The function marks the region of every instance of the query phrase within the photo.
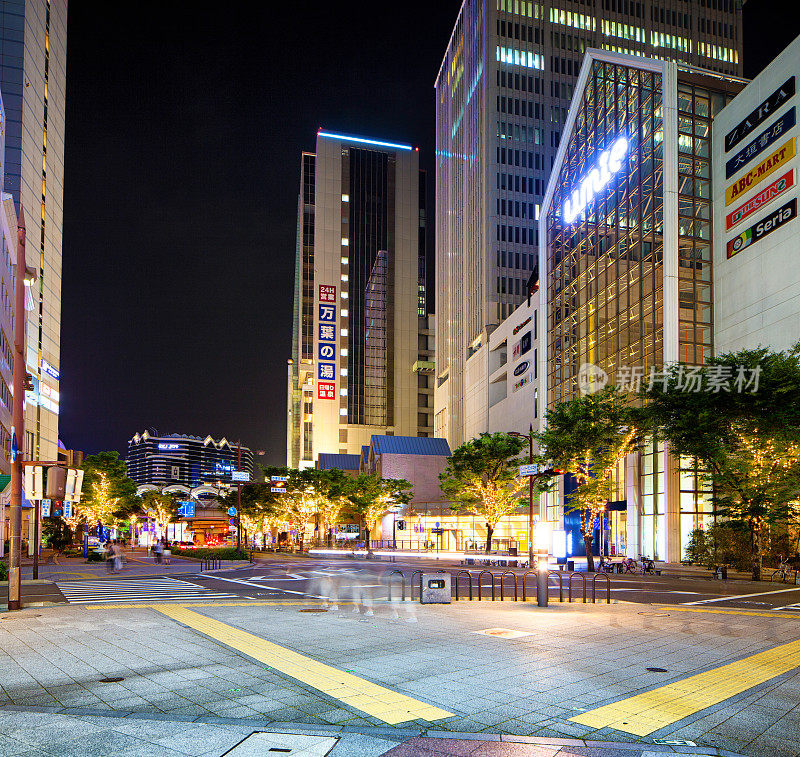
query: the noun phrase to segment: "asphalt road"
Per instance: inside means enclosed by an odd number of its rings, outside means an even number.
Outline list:
[[[422,568],[435,572],[446,570],[454,577],[464,569],[459,567],[423,566],[414,561],[392,563],[336,559],[289,559],[262,559],[252,566],[211,574],[181,576],[182,580],[189,581],[216,591],[230,592],[249,599],[320,599],[331,594],[331,586],[336,586],[339,598],[344,601],[350,598],[354,590],[370,589],[376,598],[386,598],[386,580],[391,571],[398,570],[404,574],[408,591],[413,572]],[[734,580],[721,581],[703,577],[679,576],[648,576],[624,574],[609,576],[612,599],[625,602],[697,605],[757,611],[776,611],[800,614],[800,586],[795,586]],[[481,582],[483,599],[491,601],[491,578],[484,573]],[[535,577],[530,575],[526,581],[526,591],[529,601],[535,594]],[[558,579],[550,576],[550,597],[555,601],[559,595]],[[509,599],[514,594],[511,576],[505,575],[505,596]],[[473,580],[473,592],[476,597],[480,568],[468,570]],[[499,581],[503,568],[491,570],[494,575],[496,598],[500,596]],[[605,598],[605,578],[597,578],[597,598]],[[462,572],[460,580],[461,597],[468,595],[468,580]],[[581,597],[580,580],[576,577],[573,581],[574,596]],[[524,570],[508,569],[516,575],[518,591]],[[591,594],[592,574],[580,574],[587,579],[587,596]],[[564,596],[567,597],[567,573],[564,577]],[[393,578],[399,594],[399,576]]]

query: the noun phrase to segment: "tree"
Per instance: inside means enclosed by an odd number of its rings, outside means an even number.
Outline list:
[[[150,490],[143,493],[140,498],[140,510],[155,520],[158,529],[162,537],[166,534],[167,526],[177,518],[178,504],[178,500],[177,495],[159,490]]]
[[[99,523],[106,524],[126,518],[131,512],[135,512],[139,505],[136,495],[136,484],[127,476],[125,463],[116,451],[107,451],[85,457],[82,467],[84,471],[83,492],[80,504],[74,509],[89,524]]]
[[[285,523],[288,517],[286,513],[286,504],[282,499],[284,494],[272,492],[273,485],[270,479],[272,475],[287,476],[288,468],[270,467],[264,467],[264,472],[267,479],[267,483],[251,483],[241,486],[241,502],[240,521],[249,534],[261,533],[265,535],[271,529]],[[238,492],[233,488],[224,499],[225,503],[228,507],[236,507],[239,501]]]
[[[520,493],[527,487],[528,479],[516,475],[519,466],[523,460],[518,457],[524,446],[524,439],[499,432],[490,434],[486,433],[459,446],[448,459],[447,468],[439,475],[442,491],[454,500],[450,508],[456,512],[465,511],[472,512],[485,519],[487,528],[486,553],[490,552],[492,536],[499,521],[517,510],[523,498]]]
[[[629,395],[615,386],[608,386],[597,392],[584,395],[557,404],[545,412],[545,430],[536,436],[543,457],[552,462],[553,467],[572,474],[577,485],[570,498],[569,508],[581,511],[581,529],[586,549],[589,572],[594,572],[592,541],[595,517],[602,517],[612,493],[612,475],[618,464],[625,456],[638,448],[642,439],[640,424]]]
[[[378,521],[392,505],[401,505],[406,504],[411,500],[413,485],[405,479],[386,479],[370,474],[362,474],[347,481],[345,487],[345,495],[353,513],[363,519],[365,526],[365,538],[367,549],[370,550],[370,536],[376,527]]]
[[[300,546],[302,551],[305,532],[305,524],[319,515],[319,533],[321,538],[326,523],[335,520],[342,506],[347,484],[347,478],[343,471],[337,469],[329,470],[308,469],[298,470],[288,471],[287,491],[285,495],[281,495],[286,511],[298,525]]]
[[[800,347],[799,343],[786,352],[774,352],[766,348],[743,350],[709,359],[705,366],[689,368],[677,364],[665,372],[663,379],[642,390],[642,397],[648,401],[642,410],[642,416],[653,433],[666,440],[673,454],[697,459],[702,477],[712,485],[715,515],[747,527],[750,535],[750,552],[753,580],[761,580],[765,536],[770,525],[783,522],[797,523],[798,515],[795,504],[800,494]]]

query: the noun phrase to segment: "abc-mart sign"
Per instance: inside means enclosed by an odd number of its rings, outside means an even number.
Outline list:
[[[768,204],[775,199],[781,196],[795,185],[794,170],[790,170],[785,174],[777,179],[756,195],[726,216],[726,231],[730,230]]]

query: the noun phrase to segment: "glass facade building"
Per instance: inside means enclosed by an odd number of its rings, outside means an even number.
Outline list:
[[[58,447],[58,434],[63,203],[67,21],[67,0],[0,0],[0,88],[6,112],[5,191],[12,195],[17,208],[24,207],[26,221],[28,265],[37,268],[37,279],[32,291],[35,307],[27,314],[27,370],[34,378],[34,391],[26,392],[24,452],[28,459],[56,460]]]
[[[465,367],[467,359],[487,341],[487,334],[512,312],[539,278],[537,263],[538,225],[545,189],[564,131],[567,114],[586,50],[598,49],[681,63],[731,75],[741,73],[741,5],[739,0],[697,0],[598,0],[592,3],[557,0],[545,3],[522,0],[464,0],[436,80],[436,238],[437,390],[435,396],[435,435],[446,437],[452,448],[486,428],[475,424],[465,406]],[[655,333],[655,287],[650,328]]]
[[[540,356],[542,391],[549,406],[578,395],[585,371],[604,371],[610,383],[633,389],[658,378],[664,366],[676,362],[701,365],[713,352],[711,177],[711,120],[742,87],[742,80],[677,64],[591,50],[585,61],[543,205],[539,260],[543,274],[542,303],[546,345]],[[712,518],[709,493],[701,488],[690,461],[676,461],[662,445],[649,444],[618,473],[618,487],[627,501],[627,550],[658,559],[680,560],[691,530]]]

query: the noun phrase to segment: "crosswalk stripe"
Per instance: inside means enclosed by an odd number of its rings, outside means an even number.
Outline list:
[[[124,602],[151,601],[155,599],[160,601],[179,600],[225,599],[240,598],[236,594],[225,592],[217,592],[192,583],[169,578],[162,579],[128,579],[56,582],[56,585],[70,604],[81,604],[103,602]]]

